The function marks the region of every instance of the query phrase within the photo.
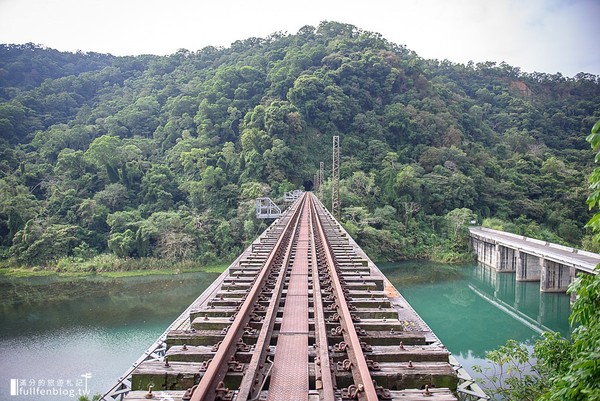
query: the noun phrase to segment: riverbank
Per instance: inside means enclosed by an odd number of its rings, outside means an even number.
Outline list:
[[[476,255],[470,251],[460,252],[453,250],[449,250],[443,247],[433,247],[429,255],[428,256],[427,260],[433,263],[457,265],[467,264],[476,262]]]
[[[120,258],[113,255],[103,254],[87,260],[67,258],[61,259],[57,263],[40,266],[21,266],[6,260],[0,264],[0,276],[19,277],[32,277],[55,276],[73,277],[96,276],[113,278],[155,275],[165,275],[194,272],[221,273],[229,266],[228,262],[216,262],[208,264],[202,264],[196,261],[172,261],[155,258]]]
[[[89,259],[62,258],[57,262],[41,266],[25,266],[19,265],[12,260],[0,261],[0,276],[15,277],[41,277],[48,276],[75,277],[98,276],[112,278],[154,275],[164,275],[195,272],[222,273],[229,265],[230,261],[218,261],[206,264],[196,261],[187,260],[183,261],[174,261],[157,258],[121,258],[111,254],[102,254]],[[419,258],[434,263],[457,264],[472,263],[475,259],[474,254],[470,252],[463,252],[449,251],[442,247],[431,248],[430,254]],[[381,263],[398,263],[401,261],[392,261],[386,260]]]

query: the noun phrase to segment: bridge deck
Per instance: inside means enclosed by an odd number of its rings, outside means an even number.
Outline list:
[[[484,394],[464,376],[464,371],[450,362],[451,356],[434,334],[398,292],[313,195],[307,193],[298,200],[243,253],[191,307],[182,323],[174,326],[164,335],[165,358],[151,358],[136,365],[119,387],[103,396],[105,400],[136,400],[149,398],[198,401],[205,400],[300,400],[304,401],[389,400],[456,400],[456,392]]]
[[[600,262],[600,255],[534,239],[509,233],[499,231],[481,227],[470,227],[469,229],[471,234],[487,240],[513,249],[521,250],[525,252],[536,256],[541,257],[569,266],[574,266],[581,270],[591,274],[596,274],[595,268]]]

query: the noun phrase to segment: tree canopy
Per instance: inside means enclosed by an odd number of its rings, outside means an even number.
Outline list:
[[[331,166],[331,137],[341,136],[342,222],[374,258],[389,260],[430,255],[434,250],[443,250],[449,258],[461,249],[462,230],[456,225],[468,218],[487,219],[528,235],[593,248],[585,223],[591,216],[582,201],[587,196],[586,177],[592,168],[584,135],[600,116],[600,77],[582,73],[570,79],[559,74],[526,73],[504,63],[458,63],[423,59],[405,47],[348,24],[324,22],[315,27],[305,26],[297,33],[236,41],[228,48],[207,47],[198,51],[182,50],[168,56],[119,57],[92,53],[65,53],[35,45],[0,45],[0,247],[2,259],[13,258],[23,264],[51,264],[61,258],[110,253],[124,257],[152,256],[207,261],[234,257],[265,225],[253,218],[253,198],[267,194],[275,198],[310,181],[322,160],[328,177]]]

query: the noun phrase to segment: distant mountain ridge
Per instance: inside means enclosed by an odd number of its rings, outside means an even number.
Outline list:
[[[206,262],[234,257],[257,233],[262,223],[253,219],[252,200],[261,195],[276,197],[310,182],[321,160],[330,168],[332,135],[341,136],[342,219],[346,228],[374,258],[389,260],[437,255],[450,260],[463,250],[464,240],[452,226],[463,217],[479,217],[510,230],[582,246],[590,246],[584,225],[590,216],[585,205],[588,175],[594,158],[584,138],[600,115],[600,77],[582,73],[571,79],[558,74],[525,73],[504,63],[457,64],[423,59],[410,50],[346,23],[324,22],[317,27],[305,26],[297,33],[236,41],[228,48],[207,47],[195,52],[181,50],[169,56],[118,57],[95,53],[66,53],[33,45],[0,45],[0,241],[3,258],[19,264],[42,265],[68,260],[87,260],[105,252],[122,258],[152,257]]]

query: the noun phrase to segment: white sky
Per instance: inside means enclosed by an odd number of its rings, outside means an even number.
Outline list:
[[[350,23],[364,30],[379,32],[389,41],[405,45],[423,58],[447,59],[454,62],[504,61],[526,72],[559,73],[571,77],[581,71],[600,75],[600,0],[316,0],[287,1],[283,0],[222,0],[218,1],[192,0],[0,0],[0,43],[23,43],[32,42],[61,50],[76,51],[93,51],[118,55],[157,54],[170,54],[182,48],[194,51],[209,45],[228,47],[232,42],[250,37],[265,37],[278,30],[294,34],[304,25],[316,26],[323,20]]]

